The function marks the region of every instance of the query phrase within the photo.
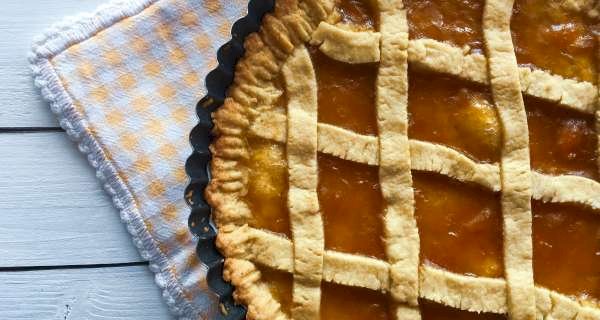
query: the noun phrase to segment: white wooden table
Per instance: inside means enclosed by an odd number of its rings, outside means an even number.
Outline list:
[[[86,161],[61,129],[33,85],[26,57],[33,37],[64,16],[91,10],[107,0],[0,0],[0,319],[29,319],[34,320],[57,319],[174,319],[170,315],[145,261],[139,256],[117,214]]]

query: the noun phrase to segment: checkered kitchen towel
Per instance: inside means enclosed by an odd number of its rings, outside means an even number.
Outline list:
[[[123,0],[109,3],[92,14],[72,18],[54,27],[36,41],[30,58],[36,84],[49,102],[61,125],[78,144],[80,150],[86,155],[110,194],[143,258],[148,260],[170,309],[184,320],[210,318],[215,309],[215,299],[207,288],[205,280],[206,270],[195,257],[195,242],[188,231],[187,222],[189,211],[182,198],[187,181],[183,163],[191,151],[187,137],[196,120],[194,105],[204,94],[204,76],[215,67],[217,48],[230,38],[231,23],[246,13],[246,0]]]

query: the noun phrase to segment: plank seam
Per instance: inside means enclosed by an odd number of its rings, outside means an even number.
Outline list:
[[[164,300],[173,314],[178,315],[180,319],[190,319],[204,316],[206,299],[191,299],[186,293],[182,284],[173,272],[174,268],[167,257],[159,248],[155,240],[150,234],[145,225],[129,189],[121,179],[112,163],[108,158],[101,145],[87,127],[87,123],[75,108],[72,98],[64,87],[51,62],[54,57],[70,47],[88,39],[99,32],[125,19],[139,14],[165,0],[114,0],[100,7],[92,14],[83,14],[61,22],[48,29],[42,36],[35,39],[29,57],[35,85],[40,91],[43,98],[50,103],[50,108],[70,138],[78,144],[79,149],[88,159],[117,209],[143,259],[149,260],[149,268],[155,275],[155,282],[161,288]]]
[[[24,272],[37,271],[60,270],[83,269],[106,268],[128,267],[135,266],[148,266],[150,262],[146,261],[140,261],[138,262],[119,263],[101,264],[93,264],[71,265],[60,265],[38,266],[27,266],[5,267],[0,267],[0,272]]]
[[[59,127],[0,127],[0,134],[3,133],[28,133],[49,132],[64,132],[64,129]]]

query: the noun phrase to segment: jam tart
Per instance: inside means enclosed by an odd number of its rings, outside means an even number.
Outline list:
[[[218,230],[217,246],[225,257],[223,277],[235,286],[234,299],[247,306],[247,319],[600,319],[600,192],[598,156],[599,105],[598,86],[600,19],[595,0],[275,0],[275,10],[264,17],[260,31],[246,37],[244,57],[237,63],[234,79],[223,105],[213,114],[215,139],[211,146],[211,180],[206,192]]]

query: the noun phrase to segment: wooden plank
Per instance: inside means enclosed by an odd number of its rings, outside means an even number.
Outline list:
[[[25,127],[29,126],[42,127],[54,127],[58,125],[46,102],[44,102],[33,84],[27,56],[31,46],[33,37],[39,35],[47,28],[64,17],[82,12],[93,11],[98,5],[107,2],[103,0],[3,0],[0,12],[0,71],[0,107],[0,127]]]
[[[146,266],[130,266],[125,267],[74,269],[14,272],[0,272],[0,313],[2,319],[39,320],[104,319],[138,319],[142,320],[161,319],[175,319],[169,313],[167,307],[162,299],[160,289],[155,285],[153,275]]]
[[[84,157],[62,131],[45,133],[0,133],[0,258],[0,267],[93,264],[117,263],[142,261],[115,209],[96,178],[93,170]]]

